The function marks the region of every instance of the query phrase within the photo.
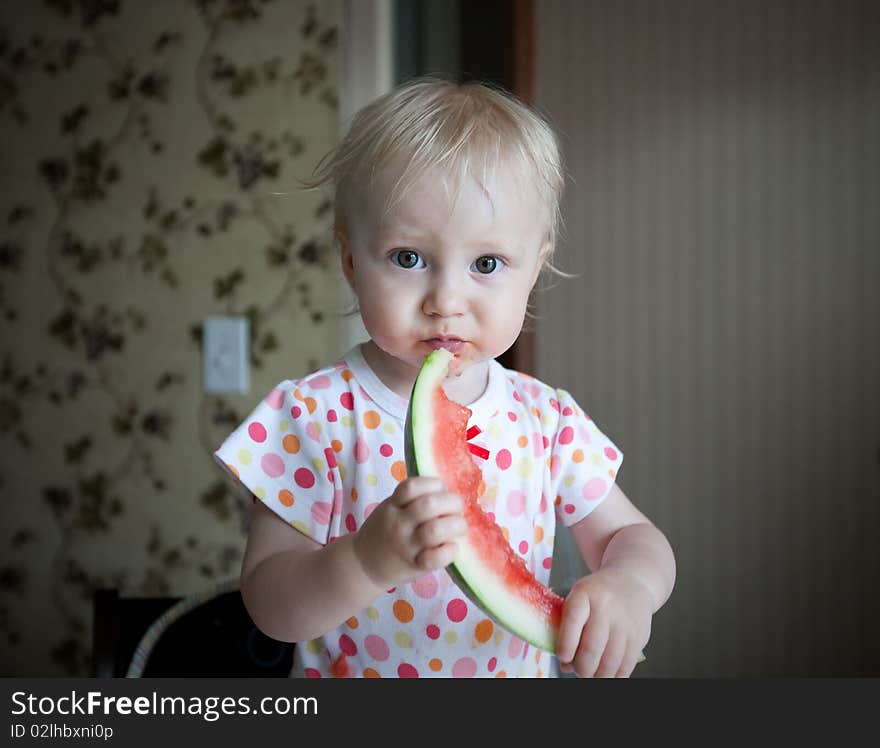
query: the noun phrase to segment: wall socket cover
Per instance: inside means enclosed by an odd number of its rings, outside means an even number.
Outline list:
[[[205,392],[215,394],[246,394],[249,389],[249,326],[247,317],[212,317],[204,319],[203,332],[203,378]]]

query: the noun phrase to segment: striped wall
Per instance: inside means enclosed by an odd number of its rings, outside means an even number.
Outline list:
[[[571,176],[564,206],[567,231],[557,258],[578,280],[554,279],[539,301],[538,376],[570,390],[627,455],[619,479],[622,489],[666,532],[678,555],[678,581],[673,596],[655,618],[647,662],[636,670],[641,676],[783,676],[880,675],[880,274],[880,3],[854,1],[536,0],[536,99],[560,130]],[[577,569],[562,545],[563,576]]]

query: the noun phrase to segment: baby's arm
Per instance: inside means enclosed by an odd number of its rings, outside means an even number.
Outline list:
[[[615,483],[607,498],[589,515],[572,526],[572,534],[586,563],[593,573],[581,579],[574,585],[565,602],[557,655],[565,671],[575,670],[581,676],[629,676],[640,653],[648,640],[652,615],[667,601],[674,585],[676,569],[674,554],[666,538],[628,499]]]
[[[241,573],[241,596],[254,622],[266,635],[281,641],[303,641],[322,635],[362,609],[388,589],[446,565],[454,559],[457,548],[454,541],[466,530],[460,497],[445,492],[439,479],[410,478],[400,483],[392,496],[381,503],[356,533],[347,534],[323,546],[293,528],[260,501],[256,501]]]

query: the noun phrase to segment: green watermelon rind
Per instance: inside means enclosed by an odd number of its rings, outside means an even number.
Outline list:
[[[469,599],[495,621],[525,641],[543,650],[555,653],[556,633],[547,616],[538,612],[524,599],[507,591],[495,571],[485,567],[467,538],[458,540],[459,552],[455,561],[447,567],[448,573]],[[453,354],[442,348],[434,351],[426,359],[415,382],[407,413],[404,440],[404,446],[407,475],[439,477],[439,471],[434,460],[432,447],[435,430],[433,419],[433,393],[445,378]]]

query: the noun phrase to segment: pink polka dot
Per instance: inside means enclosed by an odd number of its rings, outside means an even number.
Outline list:
[[[527,642],[524,647],[522,655],[522,659],[525,659],[528,653],[529,649],[529,645]]]
[[[522,541],[521,541],[518,547],[519,548],[519,552],[524,555],[528,552],[529,546],[528,542],[524,540]]]
[[[284,398],[284,391],[277,388],[271,391],[266,397],[264,401],[269,407],[276,411],[282,409]]]
[[[339,647],[344,654],[348,656],[353,656],[357,654],[357,647],[353,640],[346,634],[342,634],[339,638]]]
[[[592,442],[591,436],[587,428],[582,424],[578,424],[578,432],[581,439],[586,445]]]
[[[321,678],[321,675],[319,671],[313,668],[306,668],[304,672],[307,678]]]
[[[568,426],[564,427],[559,435],[559,444],[568,444],[572,442],[574,437],[574,431],[572,427]]]
[[[364,519],[366,520],[376,508],[378,505],[377,501],[367,505],[364,510]]]
[[[274,478],[281,476],[284,472],[284,464],[283,460],[280,456],[273,453],[266,453],[261,459],[261,467],[264,473],[268,476]]]
[[[573,410],[570,406],[566,406],[562,412],[562,415],[567,416],[569,416],[573,414]]]
[[[453,678],[472,678],[476,674],[477,664],[473,658],[469,657],[462,657],[453,664],[452,672]]]
[[[557,455],[553,455],[551,458],[550,470],[551,478],[556,479],[560,472],[562,465],[561,458]]]
[[[355,518],[350,512],[345,519],[345,525],[349,532],[353,533],[357,530],[357,526]]]
[[[440,630],[438,626],[431,624],[426,627],[426,634],[430,639],[435,640],[439,638],[440,634]]]
[[[317,424],[312,421],[307,424],[306,431],[307,435],[314,441],[320,444],[322,440],[320,434]]]
[[[378,661],[384,661],[388,659],[390,652],[389,646],[383,638],[374,634],[369,634],[364,641],[364,647],[370,657]]]
[[[563,508],[565,513],[570,515],[574,513],[575,509],[574,505],[570,504],[566,504]]]
[[[430,599],[436,595],[438,588],[438,583],[434,574],[427,574],[415,580],[411,583],[414,591],[416,595],[424,599]]]
[[[515,636],[514,635],[509,643],[508,650],[508,656],[511,658],[517,657],[520,653],[523,644],[522,640]]]
[[[548,508],[546,496],[542,493],[539,506],[539,513],[544,513]]]
[[[584,485],[583,492],[584,498],[589,501],[595,500],[604,495],[607,490],[607,486],[604,480],[601,478],[596,477],[591,479]]]
[[[525,493],[520,490],[516,489],[509,492],[506,502],[508,512],[515,517],[521,515],[525,509],[527,499]]]
[[[466,617],[468,609],[466,604],[461,598],[456,598],[448,603],[446,612],[450,620],[457,623],[461,621]]]
[[[328,502],[315,502],[311,507],[311,515],[315,522],[320,525],[325,526],[329,524],[332,509],[332,505]]]
[[[494,672],[495,669],[497,665],[497,659],[496,657],[492,657],[489,661],[487,665],[487,668],[489,672]]]
[[[362,464],[368,461],[370,454],[370,450],[366,442],[362,437],[358,437],[355,443],[354,455],[357,463]]]
[[[384,457],[390,457],[393,453],[393,447],[388,444],[382,444],[380,448],[380,454]]]
[[[558,401],[554,398],[550,398],[550,404],[551,408],[552,408],[558,412],[560,411],[560,405]]]
[[[508,469],[512,463],[512,456],[508,449],[501,449],[496,456],[496,465],[502,470]]]
[[[294,475],[294,479],[297,485],[307,489],[315,485],[316,480],[314,475],[310,469],[302,467],[295,471]]]
[[[295,405],[291,408],[291,414],[294,419],[297,419],[302,414],[302,410],[299,406]]]
[[[552,566],[552,557],[548,557],[543,560],[542,564],[543,568],[550,570]]]
[[[397,670],[399,678],[418,678],[419,676],[418,672],[416,668],[410,664],[406,663],[402,663]]]
[[[616,461],[618,457],[618,453],[614,449],[610,447],[606,447],[604,450],[605,455],[609,460]]]
[[[517,418],[516,414],[512,412],[508,412],[507,415],[510,421],[512,422],[516,422]]]
[[[533,447],[533,456],[538,459],[542,454],[548,443],[547,439],[538,433],[534,433],[532,437]]]
[[[336,454],[333,449],[328,447],[324,451],[325,458],[327,461],[329,467],[332,468],[338,467],[337,466]]]
[[[307,383],[312,389],[325,389],[329,388],[331,384],[331,379],[326,375],[320,375],[309,380]]]
[[[513,395],[514,399],[519,402],[522,402],[522,398],[518,391],[514,390]]]
[[[354,409],[353,393],[349,392],[343,392],[340,397],[341,406],[350,411]]]
[[[327,421],[332,423],[338,421],[338,415],[334,409],[330,409],[327,413]]]
[[[268,433],[262,423],[255,421],[248,425],[248,433],[251,439],[256,442],[261,443],[265,441]]]

